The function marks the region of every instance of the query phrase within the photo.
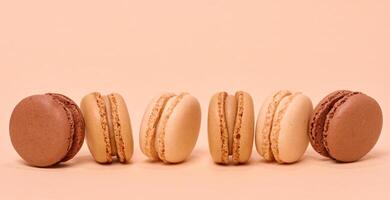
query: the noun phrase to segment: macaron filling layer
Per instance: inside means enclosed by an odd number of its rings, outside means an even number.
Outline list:
[[[227,164],[229,161],[229,155],[231,155],[231,153],[229,150],[229,134],[227,126],[225,111],[225,106],[227,95],[227,93],[226,92],[222,92],[218,94],[218,102],[217,100],[218,107],[218,111],[220,131],[221,147],[222,154],[221,155],[221,162]]]
[[[240,158],[240,147],[241,129],[242,121],[244,110],[244,101],[243,92],[237,92],[235,95],[235,96],[237,100],[237,112],[235,120],[235,124],[234,128],[233,137],[232,157],[233,163],[238,163]]]
[[[111,104],[107,96],[102,97],[105,103],[106,115],[105,115],[106,117],[108,129],[109,136],[111,148],[111,156],[115,156],[117,155],[116,146],[114,131],[113,126],[113,122],[111,112]]]
[[[103,129],[103,135],[105,144],[106,158],[107,162],[111,163],[112,161],[112,152],[110,135],[108,118],[107,117],[106,103],[104,100],[103,96],[99,93],[95,92],[94,95],[95,96],[97,105],[99,109],[100,120],[102,131]]]
[[[229,95],[225,92],[218,93],[218,98],[217,102],[218,106],[219,126],[221,143],[221,162],[228,165],[230,157],[231,157],[232,162],[236,164],[239,163],[240,157],[240,145],[241,131],[242,119],[244,112],[244,92],[238,92],[233,96]]]
[[[124,162],[126,161],[124,143],[121,132],[121,124],[119,116],[118,107],[118,103],[116,98],[114,94],[110,94],[109,96],[108,94],[108,101],[110,105],[112,124],[111,122],[112,129],[109,130],[111,131],[110,135],[114,135],[116,152],[120,162]]]

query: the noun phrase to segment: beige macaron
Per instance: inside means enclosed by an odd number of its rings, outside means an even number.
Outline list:
[[[115,93],[104,96],[97,92],[95,92],[85,96],[82,100],[81,105],[81,109],[85,119],[86,127],[86,140],[90,151],[94,159],[99,163],[112,163],[112,156],[116,156],[122,164],[130,161],[133,153],[133,143],[131,123],[126,104],[121,95]]]
[[[293,93],[287,90],[283,90],[276,92],[264,102],[259,112],[256,127],[255,142],[257,151],[265,160],[270,161],[276,160],[279,163],[292,163],[298,161],[302,156],[306,150],[309,142],[308,133],[308,127],[313,108],[311,100],[306,96],[300,93]]]
[[[254,110],[252,97],[246,92],[239,91],[234,95],[230,95],[225,92],[216,93],[211,99],[209,104],[208,121],[208,137],[210,153],[215,163],[222,164],[228,164],[231,162],[234,164],[240,164],[245,163],[249,160],[252,151],[254,134]]]
[[[182,93],[178,95],[171,93],[164,93],[154,98],[149,104],[145,112],[141,123],[139,139],[141,150],[150,160],[160,160],[166,163],[179,163],[188,158],[195,146],[199,133],[201,118],[201,109],[198,100],[194,97],[187,93]]]

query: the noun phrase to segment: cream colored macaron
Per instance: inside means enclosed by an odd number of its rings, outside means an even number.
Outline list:
[[[245,92],[240,91],[233,95],[229,95],[225,92],[216,93],[210,100],[208,116],[208,138],[210,151],[213,161],[220,164],[229,164],[230,162],[237,164],[245,163],[249,160],[252,151],[254,134],[254,114],[253,101],[250,95]]]
[[[104,96],[97,92],[95,92],[85,96],[82,100],[81,105],[81,109],[85,119],[86,131],[86,140],[90,151],[94,159],[99,163],[112,163],[112,156],[116,156],[122,164],[130,161],[133,153],[133,143],[131,123],[126,104],[121,95],[115,93]]]
[[[166,163],[179,163],[184,161],[191,153],[196,143],[199,133],[201,118],[201,109],[198,100],[194,97],[187,93],[182,93],[178,95],[171,93],[164,93],[151,101],[146,110],[141,123],[139,139],[141,150],[150,160],[160,160]]]
[[[265,160],[270,161],[276,160],[279,163],[292,163],[298,161],[302,156],[306,150],[309,142],[308,133],[308,127],[313,108],[311,100],[306,96],[300,93],[293,93],[286,90],[282,90],[275,93],[264,102],[258,116],[256,127],[255,142],[257,151]]]

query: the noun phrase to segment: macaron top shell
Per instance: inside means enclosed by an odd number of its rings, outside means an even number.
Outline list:
[[[157,128],[155,146],[159,156],[162,161],[170,163],[178,163],[184,161],[192,151],[195,146],[199,134],[201,115],[200,103],[193,96],[183,93],[168,100],[162,113]]]
[[[84,124],[81,116],[77,109],[75,108],[76,104],[68,98],[57,94],[47,94],[45,95],[36,95],[25,98],[16,106],[11,116],[10,123],[10,135],[12,144],[19,155],[28,163],[34,166],[43,167],[51,166],[63,161],[71,159],[78,151],[81,147],[84,134]]]
[[[141,123],[139,141],[142,152],[151,160],[161,160],[166,163],[178,163],[184,161],[191,153],[196,143],[199,134],[201,115],[200,105],[197,99],[187,93],[182,93],[178,95],[171,93],[164,93],[152,99],[145,112]]]
[[[274,120],[271,135],[271,148],[276,161],[280,163],[291,163],[295,162],[299,160],[306,150],[309,142],[308,135],[308,127],[311,114],[312,114],[313,108],[311,101],[308,97],[299,93],[296,93],[283,99],[277,109]]]
[[[336,160],[343,162],[350,162],[358,160],[368,153],[375,145],[380,135],[383,121],[382,112],[378,103],[373,98],[361,93],[354,93],[339,100],[330,111],[327,117],[324,129],[324,145],[330,156]]]

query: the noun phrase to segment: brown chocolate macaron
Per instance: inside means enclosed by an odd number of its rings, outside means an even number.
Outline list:
[[[84,119],[80,110],[76,103],[67,97],[60,94],[49,93],[42,95],[36,95],[30,96],[24,99],[16,105],[11,116],[9,128],[11,141],[18,154],[29,164],[33,166],[42,167],[52,166],[61,162],[67,161],[74,157],[80,149],[84,141],[85,129]]]
[[[357,161],[369,152],[375,145],[380,135],[383,121],[381,108],[377,102],[372,98],[360,92],[355,92],[344,90],[340,90],[332,93],[327,96],[319,103],[315,109],[310,123],[309,138],[311,144],[315,151],[326,157],[342,162],[350,162]]]

